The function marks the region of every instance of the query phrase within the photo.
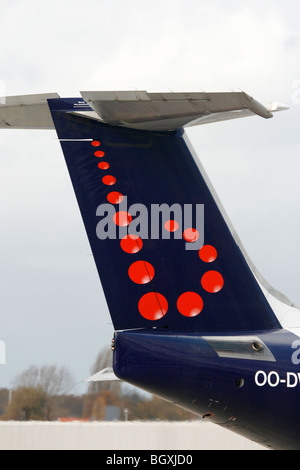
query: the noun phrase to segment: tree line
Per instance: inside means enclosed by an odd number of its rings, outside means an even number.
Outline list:
[[[64,367],[50,366],[46,365],[40,367],[32,366],[16,377],[10,390],[4,388],[0,390],[0,419],[24,421],[32,420],[47,421],[72,419],[90,421],[102,421],[106,418],[108,410],[116,410],[117,420],[160,420],[177,421],[194,419],[194,415],[159,398],[145,395],[137,389],[129,389],[123,386],[120,381],[110,382],[91,382],[88,387],[87,392],[81,395],[75,395],[70,392],[74,386],[75,381],[69,370]],[[107,367],[111,367],[112,359],[111,350],[105,347],[98,355],[92,369],[93,374]]]

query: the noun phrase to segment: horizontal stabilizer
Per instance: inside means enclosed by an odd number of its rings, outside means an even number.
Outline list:
[[[47,101],[48,99],[59,98],[58,93],[50,93],[46,94],[23,95],[0,98],[0,128],[25,129],[54,129],[52,118],[49,109]]]
[[[113,381],[119,381],[119,380],[114,373],[112,368],[106,368],[102,370],[93,375],[84,381],[88,382],[94,382]]]
[[[92,91],[90,92],[82,92],[82,97],[76,100],[68,99],[62,101],[67,105],[65,111],[89,119],[115,126],[126,127],[139,130],[162,131],[168,131],[182,128],[257,115],[267,119],[272,117],[274,112],[283,110],[288,108],[273,102],[264,105],[255,100],[244,92],[226,92],[206,93],[202,92],[186,93],[149,93],[145,91]],[[47,100],[60,98],[57,93],[25,95],[0,98],[0,128],[23,129],[54,129],[52,118],[48,107]]]
[[[222,92],[206,93],[202,92],[186,93],[149,93],[145,91],[130,91],[108,92],[94,91],[96,92],[80,92],[87,104],[95,111],[103,122],[113,125],[128,127],[141,130],[162,131],[172,130],[185,127],[256,115],[267,119],[273,117],[272,112],[280,110],[276,103],[270,103],[265,106],[243,92]]]

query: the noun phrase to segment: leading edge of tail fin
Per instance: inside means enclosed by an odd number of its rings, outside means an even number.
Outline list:
[[[139,130],[112,126],[71,112],[74,107],[75,100],[50,99],[48,103],[65,158],[103,288],[115,330],[155,328],[166,328],[171,331],[192,332],[196,331],[233,332],[276,329],[280,326],[223,217],[194,159],[185,139],[183,130],[160,132]]]

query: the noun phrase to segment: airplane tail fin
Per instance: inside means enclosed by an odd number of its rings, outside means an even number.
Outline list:
[[[94,110],[84,101],[77,100],[50,99],[48,103],[65,158],[109,308],[115,330],[122,330],[163,328],[167,331],[194,332],[236,332],[265,330],[281,328],[221,213],[202,172],[196,162],[183,130],[145,130],[104,123],[99,119],[94,119]]]

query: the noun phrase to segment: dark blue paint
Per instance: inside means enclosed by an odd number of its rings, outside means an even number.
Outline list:
[[[278,322],[252,274],[222,217],[191,154],[182,137],[182,132],[164,133],[141,132],[123,128],[116,128],[59,111],[59,105],[69,110],[64,100],[48,100],[59,139],[97,139],[101,141],[101,148],[106,154],[105,159],[110,165],[109,173],[117,177],[117,185],[108,188],[100,181],[104,173],[96,167],[99,160],[94,155],[94,149],[89,142],[61,142],[62,147],[85,225],[115,329],[166,327],[174,331],[243,331],[280,328]],[[144,240],[143,250],[133,257],[121,251],[119,240],[98,240],[96,233],[96,226],[100,219],[95,216],[98,205],[105,203],[108,192],[118,190],[128,197],[128,205],[139,203],[145,205],[150,213],[152,204],[193,204],[204,204],[205,216],[205,243],[214,245],[219,253],[215,263],[205,263],[200,260],[197,251],[185,249],[185,240]],[[146,292],[157,291],[165,296],[169,305],[168,313],[160,320],[155,322],[143,319],[138,310],[138,301]],[[194,318],[183,317],[177,310],[177,299],[184,291],[194,291],[203,298],[204,308],[201,314]],[[155,267],[155,277],[151,283],[143,286],[136,285],[129,279],[128,270],[130,264],[139,259],[150,262]],[[210,269],[219,271],[226,282],[221,292],[213,295],[204,291],[200,281],[203,274]]]
[[[114,369],[117,376],[126,381],[178,405],[218,424],[272,449],[300,449],[300,410],[299,406],[300,382],[294,387],[287,387],[287,383],[280,383],[275,387],[267,385],[260,387],[255,383],[255,374],[259,371],[264,371],[267,375],[273,371],[284,381],[288,372],[297,374],[300,369],[291,362],[292,349],[291,344],[296,339],[294,335],[282,329],[272,333],[256,332],[270,349],[276,358],[276,362],[268,362],[252,360],[220,358],[200,335],[164,333],[158,331],[120,332],[115,334]],[[238,387],[238,379],[243,379],[244,383],[243,387]],[[270,375],[271,383],[275,384],[276,376]]]
[[[146,132],[114,127],[70,114],[81,99],[48,100],[59,139],[96,139],[101,141],[101,148],[106,154],[105,159],[110,165],[109,173],[117,177],[117,184],[110,188],[102,184],[101,179],[105,173],[98,169],[93,147],[89,141],[60,141],[114,325],[118,331],[115,335],[114,370],[120,378],[173,402],[271,448],[284,449],[300,449],[300,439],[298,398],[300,385],[289,387],[283,385],[259,387],[255,382],[255,373],[261,369],[267,374],[274,371],[283,379],[287,372],[298,374],[297,367],[291,361],[292,350],[291,346],[296,337],[282,329],[233,238],[182,136],[182,131],[164,133]],[[95,229],[100,218],[96,216],[97,207],[106,202],[107,193],[113,190],[119,191],[128,197],[128,206],[137,203],[143,204],[150,210],[151,204],[205,204],[205,243],[215,246],[218,252],[218,260],[208,265],[200,261],[197,251],[186,251],[184,240],[145,240],[142,251],[134,255],[128,255],[121,250],[119,240],[99,240]],[[202,337],[206,335],[246,334],[256,334],[266,343],[275,357],[277,362],[220,358]],[[145,293],[154,291],[165,295],[169,305],[168,313],[159,321],[145,320],[138,311],[138,301]],[[204,302],[203,312],[194,318],[186,318],[178,312],[176,304],[178,298],[184,291],[193,291],[200,294]],[[152,263],[155,269],[155,279],[148,285],[136,285],[128,277],[128,268],[132,262],[141,259]],[[217,294],[206,293],[201,287],[200,278],[209,269],[219,270],[225,281],[224,288]],[[240,378],[245,382],[241,388],[237,384]],[[83,104],[83,109],[90,110],[89,106]]]

